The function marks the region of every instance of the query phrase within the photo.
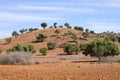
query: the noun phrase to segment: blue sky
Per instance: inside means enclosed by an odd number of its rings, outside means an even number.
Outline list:
[[[41,22],[47,22],[49,26],[53,25],[54,22],[57,22],[59,26],[60,25],[64,25],[65,22],[67,22],[71,24],[71,26],[77,26],[75,25],[81,26],[85,28],[88,28],[97,32],[109,31],[120,32],[120,0],[0,0],[0,38],[4,38],[10,36],[11,36],[11,32],[15,30],[17,31],[23,28],[25,28],[36,27],[41,28],[40,25]]]

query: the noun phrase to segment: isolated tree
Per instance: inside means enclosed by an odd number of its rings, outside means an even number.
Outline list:
[[[16,32],[18,31],[14,31],[11,33],[13,34],[11,35],[16,37],[20,35]]]
[[[101,60],[101,56],[102,57],[112,56],[119,55],[120,52],[118,47],[113,43],[105,40],[103,41],[96,39],[98,40],[94,40],[93,42],[88,43],[86,49],[84,49],[83,54],[87,56],[87,55],[94,56],[98,57],[99,61],[100,64]]]
[[[55,32],[57,35],[58,36],[59,35],[61,31],[58,29],[56,29]]]
[[[53,24],[54,28],[57,28],[57,23],[56,22]]]
[[[90,32],[91,34],[95,34],[95,33],[92,29]]]
[[[47,37],[47,35],[45,34],[38,34],[36,37],[37,41],[43,42]]]
[[[27,30],[24,29],[19,30],[20,33],[22,34]]]
[[[10,36],[9,38],[7,38],[5,39],[7,43],[10,43],[12,39]]]
[[[43,27],[45,29],[47,27],[47,23],[43,22],[42,24],[41,22],[41,27]]]
[[[85,32],[88,33],[89,31],[89,29],[85,29]]]
[[[72,28],[69,23],[65,23],[64,26],[68,28]]]

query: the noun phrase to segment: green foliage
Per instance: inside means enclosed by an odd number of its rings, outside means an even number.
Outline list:
[[[70,23],[65,23],[64,26],[68,28],[73,28],[68,24]]]
[[[11,35],[16,37],[20,35],[16,32],[18,31],[14,31],[11,33],[13,34]]]
[[[83,27],[81,27],[75,26],[74,29],[77,30],[84,31]]]
[[[74,46],[68,43],[65,45],[64,52],[65,52],[69,55],[71,55],[75,52],[77,55],[80,51],[80,48],[78,46]]]
[[[3,48],[0,48],[0,52],[1,54],[3,50],[1,49]]]
[[[59,35],[61,31],[57,29],[56,28],[55,32],[58,36]]]
[[[44,47],[45,48],[42,48],[38,51],[40,52],[44,55],[48,55],[47,54],[48,49]]]
[[[47,37],[47,35],[45,34],[38,34],[36,37],[37,41],[43,42]]]
[[[16,45],[12,48],[7,50],[7,52],[29,52],[34,53],[35,51],[33,46],[31,45],[24,46],[19,44]]]
[[[27,30],[24,29],[19,30],[20,33],[22,34]]]
[[[12,39],[10,36],[9,38],[7,38],[5,39],[7,43],[10,43]]]
[[[45,29],[47,27],[47,23],[43,22],[42,24],[41,22],[41,26]]]
[[[101,58],[103,55],[105,57],[110,56],[114,56],[119,54],[119,52],[120,54],[119,49],[115,44],[105,40],[103,41],[99,40],[95,40],[92,42],[88,43],[86,49],[85,48],[83,54],[86,55],[95,56],[99,58],[99,63]]]
[[[83,52],[87,47],[87,44],[80,44],[80,48]]]
[[[92,29],[90,32],[91,34],[95,34],[95,33]]]
[[[85,32],[88,33],[89,31],[89,29],[85,29]]]
[[[53,24],[54,28],[57,28],[57,23],[56,22]]]
[[[113,35],[111,35],[106,37],[105,36],[105,40],[114,42],[117,41],[118,41],[118,40],[117,36]]]
[[[50,42],[47,43],[48,50],[52,50],[56,48],[56,43]]]
[[[71,37],[74,41],[75,43],[77,39],[77,37],[75,34],[71,34]]]

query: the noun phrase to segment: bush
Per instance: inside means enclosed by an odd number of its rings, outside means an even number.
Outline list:
[[[56,48],[56,43],[50,42],[47,43],[48,50],[52,50]]]
[[[56,28],[55,32],[57,35],[58,36],[59,35],[61,31],[57,29]]]
[[[80,44],[80,48],[83,52],[86,48],[87,46],[87,44]]]
[[[15,52],[15,51],[19,52],[23,51],[24,52],[28,52],[35,53],[34,46],[30,45],[25,46],[18,44],[12,48],[7,50],[7,52]]]
[[[19,52],[13,52],[11,53],[11,52],[3,55],[0,55],[0,64],[7,65],[28,65],[32,64],[32,54],[31,53]]]
[[[48,55],[47,54],[48,49],[44,47],[45,48],[41,48],[39,52],[40,52],[44,55]]]
[[[68,55],[72,55],[74,52],[77,54],[80,52],[80,48],[78,46],[74,46],[68,43],[65,45],[64,52],[67,52]]]
[[[11,37],[9,38],[7,38],[5,39],[7,43],[10,43],[12,39]]]
[[[38,34],[36,37],[37,41],[43,42],[47,37],[47,35],[43,34]]]

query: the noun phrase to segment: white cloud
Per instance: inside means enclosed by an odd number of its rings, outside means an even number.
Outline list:
[[[20,22],[18,21],[23,22],[35,21],[46,20],[61,20],[64,18],[55,17],[50,16],[52,17],[50,17],[45,15],[39,16],[41,15],[34,16],[36,15],[28,15],[30,14],[26,15],[28,14],[24,15],[26,14],[20,14],[10,13],[6,13],[2,12],[4,13],[0,13],[0,21],[4,21],[13,22]]]
[[[96,31],[97,32],[110,31],[119,32],[120,28],[120,23],[116,23],[104,22],[91,22],[87,23],[89,27],[88,28]]]

